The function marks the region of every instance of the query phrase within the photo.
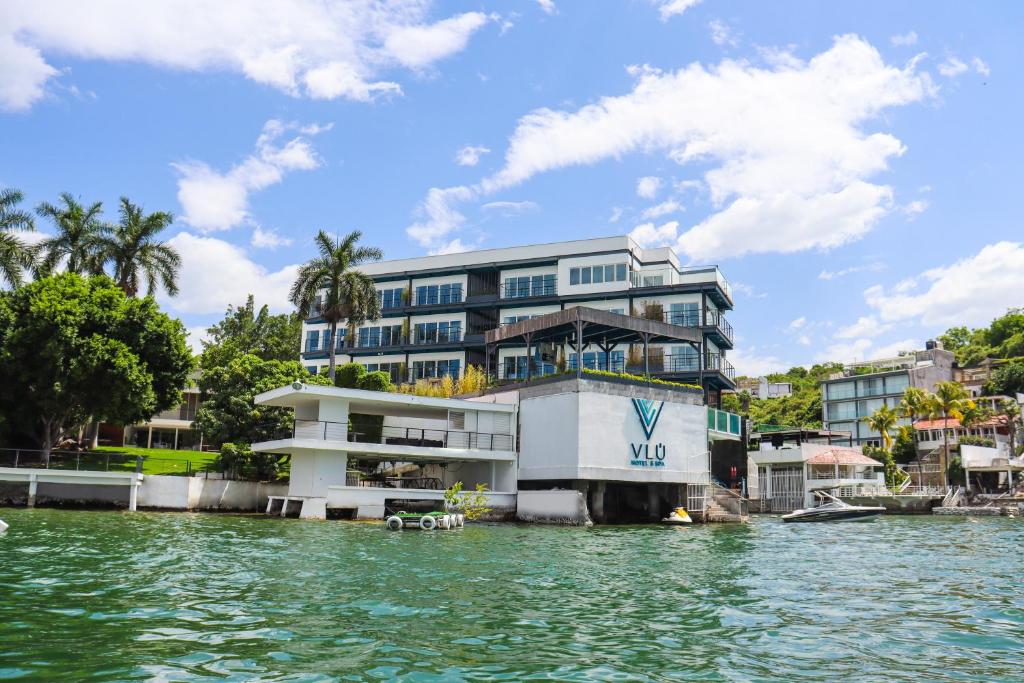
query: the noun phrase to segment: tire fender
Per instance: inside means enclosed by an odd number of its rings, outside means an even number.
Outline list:
[[[401,518],[397,516],[392,516],[387,518],[386,523],[387,528],[391,530],[401,530],[403,527],[403,522]]]
[[[421,529],[428,530],[432,530],[436,528],[438,524],[437,520],[432,516],[426,515],[420,518],[420,525]]]

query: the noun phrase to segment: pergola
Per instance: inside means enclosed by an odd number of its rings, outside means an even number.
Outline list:
[[[607,355],[620,344],[642,344],[644,351],[644,372],[649,375],[649,345],[653,343],[685,343],[700,353],[702,336],[699,330],[656,320],[634,317],[591,308],[578,306],[499,327],[485,332],[485,372],[490,376],[491,356],[501,347],[526,347],[528,359],[532,359],[532,347],[537,344],[571,345],[575,349],[577,360],[576,366],[577,376],[582,374],[582,352],[592,344]],[[526,365],[526,380],[531,379],[532,363],[528,361]]]

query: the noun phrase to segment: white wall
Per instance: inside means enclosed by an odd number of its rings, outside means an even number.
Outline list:
[[[629,289],[630,285],[628,273],[630,257],[626,251],[619,253],[604,254],[593,256],[567,258],[559,260],[558,267],[558,294],[564,295],[615,292]],[[621,264],[627,264],[627,278],[623,281],[603,282],[599,284],[586,284],[570,285],[570,270],[577,267],[599,265],[613,265]]]
[[[269,495],[285,495],[286,484],[272,484],[191,477],[147,475],[140,486],[138,494],[138,507],[177,510],[213,510],[260,511],[265,509]]]
[[[347,453],[325,450],[323,451],[306,451],[293,454],[291,460],[290,484],[288,490],[288,496],[326,497],[328,486],[339,485],[346,483],[347,461]]]

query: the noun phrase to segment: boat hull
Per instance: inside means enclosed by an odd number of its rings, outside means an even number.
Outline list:
[[[885,508],[870,508],[854,510],[831,510],[818,512],[808,511],[800,513],[791,513],[782,517],[783,521],[789,523],[830,522],[841,522],[870,521],[882,515]]]

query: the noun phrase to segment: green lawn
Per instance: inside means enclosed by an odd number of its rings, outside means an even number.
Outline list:
[[[187,450],[153,449],[131,447],[101,446],[91,451],[91,458],[103,458],[105,454],[120,455],[117,463],[111,462],[110,469],[134,470],[134,456],[141,456],[145,458],[143,468],[143,474],[183,474],[201,471],[218,457],[218,453]]]

